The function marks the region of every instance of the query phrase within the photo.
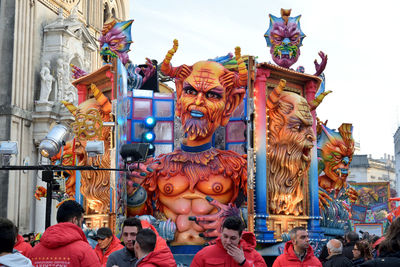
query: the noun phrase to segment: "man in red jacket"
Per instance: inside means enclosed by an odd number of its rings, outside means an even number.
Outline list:
[[[17,229],[17,233],[16,242],[14,246],[14,249],[18,251],[22,254],[27,257],[28,253],[32,248],[31,244],[27,242],[26,243],[24,237],[19,234],[18,233],[18,227]]]
[[[253,266],[258,267],[267,267],[267,266],[261,255],[255,250],[256,242],[254,234],[250,232],[243,232],[244,226],[240,218],[236,216],[227,217],[224,222],[222,228],[221,236],[216,240],[216,244],[206,247],[199,251],[195,256],[191,264],[191,267],[213,266],[222,266],[226,267],[230,266],[234,267],[240,266],[249,267]]]
[[[157,239],[157,235],[151,229],[147,228],[148,229],[143,229],[139,231],[136,237],[136,241],[134,245],[135,253],[137,256],[138,260],[135,266],[138,267],[175,267],[177,266],[172,254],[169,248],[164,248],[157,250],[155,250]]]
[[[124,248],[119,239],[112,233],[111,229],[107,227],[102,227],[104,228],[98,228],[96,236],[93,238],[96,239],[98,243],[95,248],[95,252],[100,260],[101,266],[106,267],[107,262],[109,255],[113,252],[121,249]]]
[[[289,232],[291,240],[285,243],[284,253],[277,257],[272,267],[289,266],[299,266],[318,267],[322,267],[322,265],[318,258],[314,256],[313,250],[309,243],[308,233],[304,227],[295,227]]]
[[[80,204],[72,200],[64,202],[58,209],[57,214],[57,220],[58,224],[52,226],[46,229],[41,238],[40,243],[31,250],[28,255],[34,266],[66,266],[77,267],[81,266],[90,267],[96,267],[101,266],[98,258],[86,239],[86,237],[81,228],[83,221],[83,216],[84,210]]]

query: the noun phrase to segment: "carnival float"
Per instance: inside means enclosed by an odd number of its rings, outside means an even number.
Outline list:
[[[343,123],[336,132],[317,118],[316,109],[331,91],[325,91],[325,79],[323,73],[327,63],[327,56],[319,51],[320,63],[315,61],[316,72],[308,75],[301,66],[294,70],[290,67],[298,61],[305,36],[300,26],[300,15],[292,18],[291,11],[282,9],[280,18],[269,14],[269,27],[264,35],[274,63],[257,63],[254,56],[242,56],[244,48],[235,47],[234,53],[208,60],[201,60],[191,65],[173,66],[173,55],[178,52],[179,43],[176,39],[160,65],[150,59],[142,66],[133,65],[128,56],[131,39],[131,21],[110,21],[105,24],[100,39],[100,52],[105,65],[92,73],[88,73],[76,66],[72,66],[75,80],[73,84],[78,90],[79,105],[63,102],[75,119],[71,126],[74,136],[57,155],[51,158],[53,163],[74,166],[92,165],[120,171],[66,171],[65,198],[73,198],[85,206],[87,224],[91,229],[109,225],[118,235],[124,219],[129,216],[138,216],[151,222],[169,243],[173,252],[179,254],[194,254],[206,243],[218,236],[221,223],[226,216],[235,214],[242,217],[250,231],[254,232],[263,255],[278,255],[292,228],[302,225],[308,229],[311,240],[316,243],[343,234],[350,229],[351,206],[357,199],[359,193],[346,182],[354,149],[351,124]],[[131,157],[124,152],[126,145],[147,143],[145,158]],[[103,141],[104,151],[102,156],[91,157],[85,152],[88,141]],[[175,82],[175,92],[163,93],[158,90],[160,75]],[[151,79],[155,80],[156,87],[148,85]],[[44,196],[43,189],[36,196]]]

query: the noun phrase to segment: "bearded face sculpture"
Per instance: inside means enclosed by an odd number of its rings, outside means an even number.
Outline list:
[[[300,54],[300,47],[302,46],[302,42],[305,36],[300,27],[300,22],[301,15],[294,17],[290,17],[291,10],[287,10],[281,9],[281,18],[276,17],[270,14],[270,25],[267,31],[264,36],[266,40],[268,47],[271,47],[270,51],[273,61],[278,65],[282,67],[288,68],[298,61]]]
[[[94,98],[86,100],[77,107],[70,103],[65,101],[61,101],[66,107],[75,117],[75,121],[71,124],[75,137],[75,144],[67,144],[67,147],[71,147],[74,153],[69,150],[63,152],[71,156],[75,153],[77,160],[77,165],[82,166],[93,165],[102,168],[110,168],[111,163],[110,154],[110,127],[102,127],[104,121],[111,121],[111,104],[106,96],[92,83],[91,88]],[[81,171],[81,186],[80,191],[85,198],[91,211],[88,213],[105,213],[109,209],[110,197],[110,171]],[[87,157],[85,148],[87,140],[100,140],[104,141],[104,146],[105,152],[101,159],[91,159]]]
[[[318,140],[319,172],[324,174],[319,176],[319,186],[328,191],[335,190],[339,190],[346,186],[346,182],[349,172],[349,168],[354,151],[354,141],[352,137],[352,124],[342,124],[339,128],[339,133],[332,130],[321,123],[318,128],[319,135],[318,136]]]
[[[181,118],[184,132],[187,134],[187,140],[195,144],[200,144],[209,141],[216,129],[220,126],[225,126],[229,121],[230,116],[243,99],[245,92],[243,87],[247,85],[247,69],[240,55],[240,48],[237,47],[235,51],[238,65],[238,73],[229,71],[220,64],[213,61],[200,61],[191,66],[184,65],[177,67],[172,67],[170,61],[178,47],[178,41],[174,39],[174,46],[168,53],[161,66],[161,70],[164,74],[175,78],[175,82],[177,94],[176,115]]]
[[[267,157],[269,170],[268,171],[268,186],[269,208],[270,214],[296,215],[301,215],[305,214],[303,207],[303,186],[307,186],[308,172],[311,160],[311,151],[315,137],[312,127],[313,121],[310,111],[309,105],[305,99],[299,95],[291,92],[283,92],[286,82],[282,79],[279,84],[268,97],[267,104],[267,113],[269,117],[268,132],[268,142]]]

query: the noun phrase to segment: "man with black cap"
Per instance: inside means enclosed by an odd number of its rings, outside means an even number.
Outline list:
[[[106,267],[107,261],[110,254],[115,251],[119,250],[123,248],[123,245],[121,245],[120,240],[112,233],[111,229],[107,227],[102,227],[104,228],[99,228],[96,235],[93,239],[96,239],[98,243],[95,248],[95,252],[99,259],[102,267]]]

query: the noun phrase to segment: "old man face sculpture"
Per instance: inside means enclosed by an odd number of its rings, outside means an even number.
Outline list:
[[[308,103],[304,98],[297,94],[290,92],[283,92],[286,82],[282,79],[280,83],[268,97],[267,104],[267,114],[269,115],[268,136],[269,139],[267,152],[269,169],[268,178],[269,214],[298,215],[304,214],[303,201],[304,196],[303,191],[303,186],[306,186],[308,178],[308,171],[311,159],[311,151],[315,137],[312,127],[313,122]]]

